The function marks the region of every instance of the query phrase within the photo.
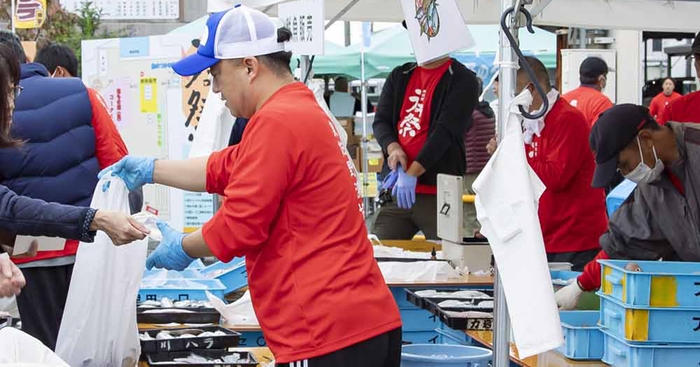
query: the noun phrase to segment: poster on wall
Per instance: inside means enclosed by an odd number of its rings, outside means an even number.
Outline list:
[[[400,0],[414,52],[418,64],[424,64],[450,54],[455,51],[473,47],[475,43],[455,0]]]
[[[31,29],[40,28],[43,24],[47,16],[47,5],[46,0],[17,0],[13,14],[14,16],[14,26],[18,29]]]

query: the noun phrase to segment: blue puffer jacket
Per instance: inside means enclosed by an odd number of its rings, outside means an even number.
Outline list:
[[[24,88],[17,101],[13,116],[12,137],[28,141],[21,149],[0,149],[0,183],[19,194],[51,202],[83,206],[89,206],[97,180],[97,175],[100,169],[96,156],[95,143],[95,134],[92,124],[92,109],[87,89],[78,78],[48,78],[48,73],[45,67],[39,64],[22,64],[20,85]]]

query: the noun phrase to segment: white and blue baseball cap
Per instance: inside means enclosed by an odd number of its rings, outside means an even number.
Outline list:
[[[278,41],[277,26],[271,18],[260,11],[238,4],[234,7],[225,11],[211,14],[208,19],[206,32],[200,41],[200,45],[195,53],[181,60],[173,65],[173,71],[182,76],[189,76],[197,74],[213,66],[221,60],[230,59],[235,59],[265,55],[286,50],[284,44]]]

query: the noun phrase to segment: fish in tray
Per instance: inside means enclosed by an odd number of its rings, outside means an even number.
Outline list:
[[[189,309],[206,308],[213,308],[213,306],[210,302],[206,301],[198,301],[190,300],[176,301],[174,302],[167,297],[163,297],[160,301],[149,300],[142,302],[138,304],[138,308],[143,309],[172,309],[185,308]],[[171,310],[167,310],[170,312]]]
[[[195,353],[191,353],[188,357],[178,358],[173,359],[173,362],[190,364],[199,363],[251,363],[255,362],[247,358],[241,358],[241,355],[238,353],[234,353],[230,355],[226,355],[219,358],[210,358],[199,355]]]
[[[418,296],[425,298],[441,298],[464,299],[491,299],[492,297],[485,293],[478,291],[462,290],[464,291],[448,291],[426,290],[422,290],[414,293]]]
[[[454,308],[477,309],[493,309],[495,303],[491,300],[486,300],[478,301],[478,298],[473,300],[469,301],[447,300],[439,303],[438,306],[442,308]]]

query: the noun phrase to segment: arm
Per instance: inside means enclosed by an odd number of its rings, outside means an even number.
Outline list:
[[[373,133],[384,152],[390,156],[389,147],[393,142],[398,147],[398,137],[395,127],[398,122],[393,119],[395,92],[395,74],[401,71],[399,69],[395,69],[386,80],[380,96],[373,124]]]
[[[199,157],[185,160],[156,160],[154,165],[153,178],[154,183],[189,191],[196,192],[206,192],[206,186],[207,164],[208,157]]]
[[[90,228],[97,211],[90,208],[77,207],[52,203],[17,195],[5,186],[0,186],[0,229],[16,234],[36,236],[47,236],[74,239],[86,242],[93,242],[96,228]]]
[[[605,252],[601,250],[595,258],[585,266],[583,273],[577,278],[578,284],[583,291],[590,292],[600,288],[601,282],[601,267],[597,260],[602,260],[609,259],[609,257]]]
[[[416,172],[421,174],[435,165],[440,160],[447,149],[457,140],[462,141],[465,132],[472,126],[471,115],[478,101],[478,82],[475,75],[465,68],[461,70],[453,65],[455,73],[447,91],[445,93],[442,105],[434,105],[430,108],[440,108],[436,120],[430,123],[436,125],[410,168],[408,173],[415,176]]]
[[[197,258],[209,257],[214,255],[210,249],[205,241],[202,232],[201,228],[183,238],[183,249],[190,257]]]
[[[557,191],[562,189],[567,186],[573,177],[578,171],[583,161],[582,157],[593,159],[588,144],[588,135],[587,122],[583,121],[583,116],[579,114],[570,114],[567,116],[562,116],[565,120],[563,124],[548,126],[550,130],[549,149],[545,152],[540,152],[541,157],[538,159],[529,160],[530,165],[538,176],[549,190]],[[579,119],[582,121],[570,121],[574,119]]]
[[[96,154],[101,170],[115,163],[128,154],[128,150],[117,129],[116,126],[107,110],[103,98],[94,90],[88,87],[88,93],[92,109],[92,124],[95,134]]]
[[[299,155],[296,134],[289,126],[271,121],[259,121],[253,126],[249,126],[248,138],[237,146],[213,155],[208,166],[207,188],[225,187],[223,205],[210,221],[203,226],[201,234],[210,251],[219,259],[225,262],[267,242],[271,224],[278,215],[278,210],[291,181],[298,170]],[[199,234],[195,234],[188,237],[188,249],[190,241],[201,244],[197,242]],[[218,171],[217,165],[227,166],[228,170]],[[225,155],[236,155],[232,158],[226,158]],[[191,254],[199,254],[195,249]]]

